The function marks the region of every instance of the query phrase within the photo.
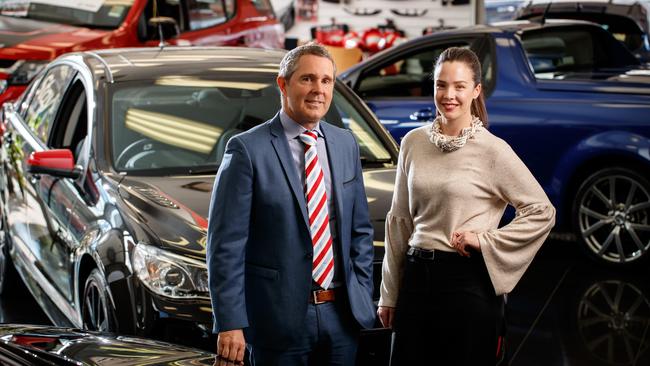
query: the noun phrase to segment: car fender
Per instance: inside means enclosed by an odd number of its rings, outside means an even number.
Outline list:
[[[134,334],[135,330],[135,309],[130,300],[133,298],[131,294],[132,287],[129,283],[132,273],[129,255],[127,251],[128,240],[117,229],[112,229],[102,232],[96,229],[87,234],[88,240],[79,247],[77,256],[79,259],[75,266],[75,288],[79,290],[75,292],[75,302],[80,313],[83,289],[85,285],[85,280],[92,269],[97,268],[104,277],[107,289],[107,296],[114,311],[117,330],[121,333]],[[117,297],[121,301],[116,301]]]
[[[571,185],[581,172],[581,168],[592,162],[605,159],[610,159],[614,157],[626,160],[630,162],[636,162],[650,167],[650,139],[641,135],[627,131],[618,130],[598,133],[585,138],[564,154],[555,168],[552,178],[549,194],[554,204],[559,205],[566,204],[581,182]],[[556,221],[564,222],[567,218],[558,216]],[[570,215],[567,210],[562,210],[566,216]]]

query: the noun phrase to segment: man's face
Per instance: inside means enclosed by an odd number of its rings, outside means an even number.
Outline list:
[[[304,55],[299,58],[297,68],[289,80],[282,77],[278,77],[277,81],[281,91],[284,104],[284,110],[293,120],[302,125],[307,124],[314,124],[323,118],[328,110],[331,103],[334,84],[334,68],[332,62],[327,58],[314,55]]]

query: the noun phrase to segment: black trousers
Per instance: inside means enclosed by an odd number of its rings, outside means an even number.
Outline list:
[[[391,366],[411,365],[495,365],[496,361],[498,338],[503,332],[504,318],[504,304],[502,296],[496,296],[481,254],[473,252],[470,258],[463,257],[455,253],[440,252],[436,251],[433,259],[425,259],[411,254],[406,257],[401,287],[397,304],[394,323],[393,346],[391,354]]]

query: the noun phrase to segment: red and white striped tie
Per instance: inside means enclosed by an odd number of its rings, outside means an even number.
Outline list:
[[[318,158],[316,145],[317,137],[316,133],[310,131],[306,131],[300,135],[300,139],[305,145],[305,188],[313,250],[312,277],[323,289],[327,289],[332,282],[334,271],[334,266],[332,240],[330,229],[327,196],[324,179],[324,175]]]

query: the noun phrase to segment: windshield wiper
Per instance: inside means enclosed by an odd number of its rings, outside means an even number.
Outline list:
[[[218,171],[218,165],[214,165],[216,166],[201,166],[194,168],[189,168],[188,170],[188,174],[191,175],[197,175],[215,173]]]

